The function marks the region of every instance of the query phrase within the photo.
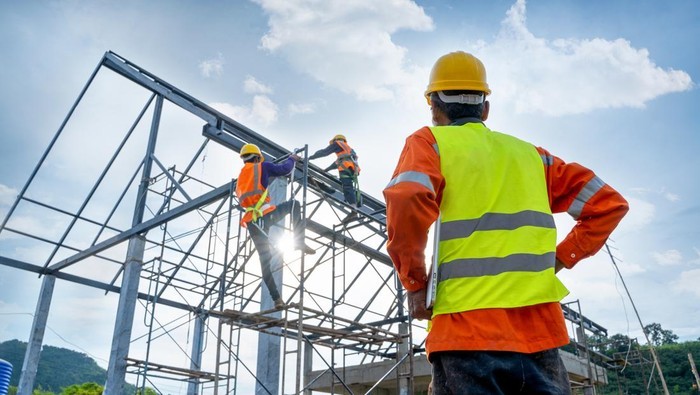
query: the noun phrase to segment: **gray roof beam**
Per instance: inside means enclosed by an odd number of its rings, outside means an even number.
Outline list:
[[[46,269],[41,266],[36,265],[6,257],[0,255],[0,265],[4,265],[10,267],[40,274],[50,274],[60,279],[88,286],[110,292],[119,293],[121,288],[117,286],[63,272]],[[171,307],[192,312],[197,311],[207,313],[207,309],[195,308],[187,304],[174,301],[164,298],[157,298],[153,295],[149,295],[144,293],[138,293],[138,298],[144,300],[157,303]]]
[[[88,257],[98,253],[124,241],[137,234],[145,234],[151,229],[218,200],[226,196],[230,193],[231,184],[227,183],[219,187],[165,213],[152,218],[102,242],[94,245],[74,255],[56,263],[50,266],[50,271],[55,271],[60,270]]]
[[[109,50],[103,57],[102,64],[113,71],[149,90],[160,95],[165,99],[204,120],[209,126],[205,125],[203,129],[203,135],[235,151],[239,151],[243,143],[254,143],[265,153],[272,158],[276,159],[288,155],[290,151],[257,133],[163,80],[151,73]],[[362,193],[364,207],[360,210],[365,214],[372,217],[386,209],[384,203],[365,193]],[[309,177],[317,180],[321,180],[340,187],[339,179],[331,176],[319,167],[309,163]],[[378,217],[380,223],[385,223],[384,218]]]

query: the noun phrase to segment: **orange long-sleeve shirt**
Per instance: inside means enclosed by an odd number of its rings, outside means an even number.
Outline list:
[[[437,220],[445,182],[440,169],[440,158],[435,148],[436,140],[427,126],[408,137],[389,185],[384,191],[387,208],[388,251],[403,285],[409,292],[426,288],[425,250],[430,226]],[[426,342],[426,352],[456,350],[486,350],[531,353],[566,345],[569,341],[560,303],[546,303],[538,305],[512,309],[484,309],[434,316]],[[627,202],[619,193],[603,182],[590,170],[576,163],[566,163],[537,146],[544,163],[550,206],[553,213],[569,212],[578,222],[557,247],[556,256],[567,268],[571,268],[579,261],[596,253],[604,244],[608,237],[628,210]],[[413,175],[402,183],[402,174]]]

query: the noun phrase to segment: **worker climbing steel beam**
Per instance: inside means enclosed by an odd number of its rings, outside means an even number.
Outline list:
[[[293,171],[296,163],[300,158],[295,154],[290,155],[286,160],[278,164],[264,161],[264,157],[258,147],[254,144],[245,144],[240,151],[240,156],[244,163],[239,175],[236,185],[236,195],[245,212],[241,219],[241,225],[247,228],[253,242],[259,254],[263,280],[274,302],[276,307],[282,307],[284,303],[274,281],[270,267],[270,261],[272,257],[271,244],[268,235],[270,227],[291,213],[294,233],[294,248],[308,254],[314,254],[315,250],[304,243],[303,227],[299,225],[301,221],[300,203],[292,199],[275,206],[271,204],[267,189],[270,178],[288,175]]]

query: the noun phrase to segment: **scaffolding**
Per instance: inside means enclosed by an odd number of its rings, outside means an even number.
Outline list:
[[[105,390],[106,394],[121,394],[127,377],[138,389],[153,388],[161,394],[163,382],[177,382],[186,394],[310,394],[314,392],[415,394],[417,371],[425,368],[425,326],[411,321],[404,307],[404,292],[384,248],[387,240],[384,203],[363,192],[361,208],[345,204],[339,179],[306,161],[299,162],[290,177],[274,179],[270,186],[273,203],[295,198],[300,205],[307,243],[317,250],[313,256],[276,249],[272,268],[286,305],[276,308],[262,282],[257,254],[246,229],[240,226],[241,210],[234,195],[233,160],[244,143],[258,144],[268,161],[283,160],[295,151],[284,148],[115,53],[107,51],[94,70],[2,222],[0,235],[12,235],[14,249],[6,245],[0,248],[0,264],[39,274],[43,279],[18,393],[30,395],[56,279],[92,287],[119,298],[116,314],[104,313],[115,320]],[[565,306],[566,318],[588,330],[601,330],[599,326]],[[280,223],[269,237],[283,244],[290,226]],[[350,377],[351,368],[373,367],[373,379]],[[45,227],[29,227],[25,218],[41,218]],[[96,116],[93,108],[104,109],[104,115]],[[350,221],[344,221],[352,212],[358,214]],[[31,249],[31,260],[21,253]],[[297,148],[307,156],[308,147]],[[86,111],[84,101],[93,105]]]
[[[394,360],[391,370],[403,371],[402,393],[409,393],[411,372],[394,368],[401,364],[409,366],[411,328],[403,303],[403,293],[386,252],[384,204],[367,194],[362,195],[363,207],[351,207],[344,202],[339,179],[306,162],[300,162],[291,178],[274,180],[283,184],[278,188],[278,200],[300,199],[307,241],[318,251],[313,257],[279,252],[276,274],[286,303],[284,308],[274,308],[260,278],[260,265],[246,230],[239,225],[241,212],[233,192],[236,180],[230,180],[233,167],[212,174],[196,174],[215,152],[233,158],[244,143],[258,144],[267,160],[282,160],[291,152],[120,56],[108,51],[96,67],[0,226],[0,233],[13,234],[15,243],[41,252],[41,262],[28,261],[3,249],[0,263],[37,273],[50,280],[41,293],[49,304],[56,278],[90,286],[119,295],[105,393],[118,393],[128,373],[134,377],[138,388],[158,387],[158,378],[186,382],[187,393],[244,394],[241,381],[253,382],[258,393],[309,393],[304,373],[321,364],[338,385],[351,392],[338,370],[347,364]],[[106,120],[90,125],[83,101],[95,100],[95,89],[118,101],[127,90],[129,104],[141,101],[143,105],[128,126],[107,132]],[[35,192],[49,184],[53,166],[61,161],[60,143],[68,139],[77,154],[98,159],[74,185],[62,185],[59,200]],[[23,228],[22,219],[28,215],[52,220],[50,233]],[[281,352],[275,357],[256,354],[249,349],[256,339]],[[41,347],[45,322],[35,322],[29,348]],[[260,361],[279,365],[279,373],[261,365]],[[359,214],[351,223],[342,220],[352,212]],[[200,123],[194,133],[181,126]],[[24,386],[34,383],[29,371]],[[283,242],[286,232],[283,226],[278,233]]]

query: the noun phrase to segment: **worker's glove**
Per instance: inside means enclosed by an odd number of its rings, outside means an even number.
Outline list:
[[[432,316],[432,309],[426,309],[426,288],[422,289],[414,292],[408,291],[409,312],[412,317],[419,320],[425,319],[430,320]]]
[[[293,154],[289,156],[295,161],[298,162],[302,160],[302,159],[299,155],[295,154]]]

